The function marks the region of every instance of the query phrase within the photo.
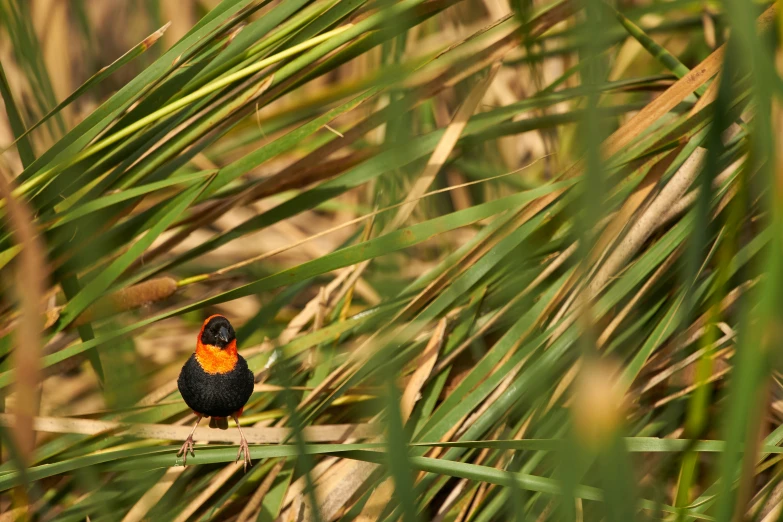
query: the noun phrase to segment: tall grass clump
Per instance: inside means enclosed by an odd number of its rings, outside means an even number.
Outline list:
[[[783,19],[776,2],[737,0],[201,0],[89,1],[0,0],[0,515],[0,521],[275,521],[471,521],[783,520],[783,384],[779,372],[783,347]],[[197,449],[184,467],[176,455],[195,418],[178,393],[176,379],[204,319],[215,312],[230,317],[257,384],[243,416],[254,465],[245,473],[235,459],[239,432],[197,429]]]

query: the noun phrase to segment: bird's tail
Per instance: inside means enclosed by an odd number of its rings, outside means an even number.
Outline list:
[[[226,417],[211,417],[210,420],[209,427],[214,429],[215,428],[223,430],[228,430],[228,421]]]

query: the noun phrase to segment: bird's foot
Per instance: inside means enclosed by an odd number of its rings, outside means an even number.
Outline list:
[[[243,437],[240,443],[237,457],[235,462],[239,462],[240,456],[244,455],[244,470],[246,473],[248,465],[252,466],[252,462],[250,458],[249,448],[246,440]]]
[[[188,453],[189,451],[192,456],[195,456],[194,447],[194,442],[191,434],[186,440],[181,447],[178,453],[177,452],[177,457],[182,456],[183,458],[183,466],[185,466]]]

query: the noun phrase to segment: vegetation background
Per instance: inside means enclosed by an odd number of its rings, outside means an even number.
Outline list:
[[[0,0],[0,409],[0,520],[465,521],[783,520],[781,355],[783,295],[783,139],[781,19],[773,3],[742,0]],[[245,474],[235,461],[238,432],[198,429],[196,453],[184,468],[175,454],[195,420],[176,390],[176,378],[204,318],[215,312],[229,317],[258,383],[243,417],[255,465]]]

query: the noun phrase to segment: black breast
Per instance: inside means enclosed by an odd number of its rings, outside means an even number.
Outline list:
[[[210,374],[204,371],[198,363],[194,353],[184,365],[178,379],[178,388],[187,405],[195,412],[212,417],[228,417],[236,413],[245,406],[253,391],[254,383],[254,377],[243,357],[238,356],[237,363],[232,371],[221,374]]]

